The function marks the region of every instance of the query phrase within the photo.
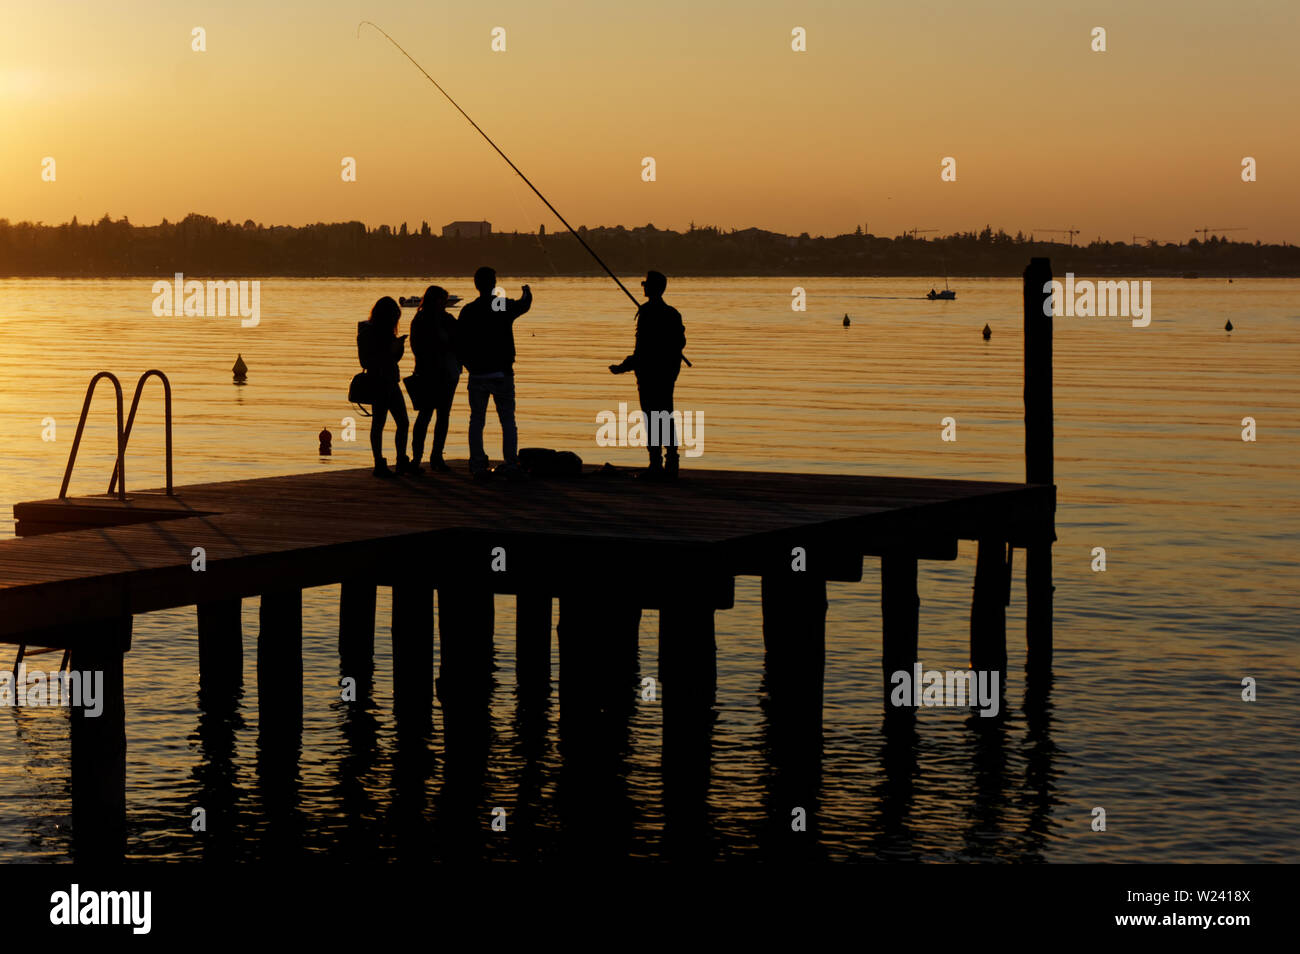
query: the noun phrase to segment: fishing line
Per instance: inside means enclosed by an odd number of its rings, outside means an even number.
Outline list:
[[[542,225],[538,232],[532,234],[533,243],[540,251],[544,259],[555,277],[560,277],[560,270],[551,256],[541,232],[546,227]],[[516,187],[512,187],[510,194],[512,202],[515,206],[519,221],[523,222],[527,220],[525,205],[521,194]]]
[[[508,164],[578,241],[582,246],[615,282],[639,310],[640,303],[615,274],[551,203],[483,130],[408,52],[380,27],[371,21],[362,21],[358,24],[357,33],[359,39],[361,26],[370,25],[384,36],[421,72]]]

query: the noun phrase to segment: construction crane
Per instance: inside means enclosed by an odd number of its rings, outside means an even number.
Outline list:
[[[914,240],[919,233],[925,233],[937,231],[935,228],[914,228],[910,230],[905,230],[902,234],[906,237],[910,237]]]
[[[1248,227],[1206,227],[1192,230],[1196,232],[1202,233],[1202,243],[1207,242],[1211,233],[1219,233],[1229,231],[1235,231],[1244,230]]]
[[[1080,233],[1081,230],[1076,228],[1069,228],[1065,229],[1036,229],[1030,230],[1035,234],[1040,231],[1055,234],[1068,234],[1068,244],[1073,246],[1073,236]]]
[[[1138,240],[1141,239],[1145,241],[1155,241],[1149,237],[1135,234],[1133,234],[1132,237],[1131,245],[1135,246],[1138,244]]]

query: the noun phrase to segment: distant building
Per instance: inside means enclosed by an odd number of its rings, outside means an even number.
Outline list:
[[[489,236],[491,232],[491,224],[486,221],[456,221],[442,227],[442,238],[471,237],[477,238]]]

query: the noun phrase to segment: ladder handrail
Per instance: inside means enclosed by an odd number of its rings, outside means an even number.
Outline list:
[[[119,499],[125,500],[124,460],[125,456],[125,434],[123,422],[123,391],[119,380],[112,372],[102,371],[93,376],[88,386],[75,436],[59,495],[59,499],[65,499],[91,402],[97,383],[105,377],[112,382],[116,393],[117,431],[117,467],[116,472],[122,475]]]
[[[164,395],[165,417],[166,495],[173,495],[172,440],[172,406],[170,382],[166,375],[159,369],[150,369],[141,375],[136,386],[131,407],[124,430],[124,445],[129,441],[144,385],[151,376],[157,376],[162,383]],[[115,466],[107,492],[112,495],[118,481],[118,470]]]

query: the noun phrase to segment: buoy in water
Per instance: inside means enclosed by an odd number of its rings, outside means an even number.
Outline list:
[[[242,354],[239,354],[232,369],[234,383],[238,384],[242,384],[246,382],[247,374],[248,370],[247,366],[242,358]]]
[[[331,456],[332,435],[327,427],[322,429],[318,436],[319,440],[319,452],[321,456]]]
[[[1233,327],[1232,323],[1229,319],[1225,324],[1224,329],[1225,331],[1229,332],[1233,331]]]
[[[985,341],[990,340],[991,336],[991,330],[988,324],[986,323],[982,331],[982,336]]]
[[[851,322],[849,316],[845,313],[842,323],[843,327],[850,327]]]

